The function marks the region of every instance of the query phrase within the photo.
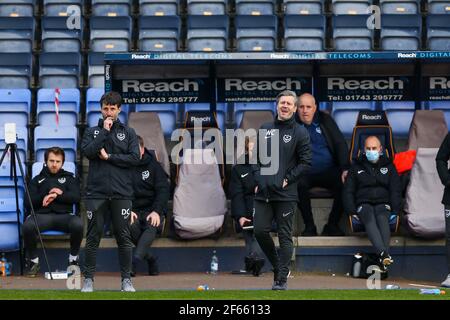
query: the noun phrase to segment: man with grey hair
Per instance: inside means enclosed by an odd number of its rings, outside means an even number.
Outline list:
[[[295,92],[289,91],[283,91],[277,97],[277,115],[274,121],[262,125],[260,129],[265,133],[264,140],[259,134],[258,145],[259,153],[257,165],[254,166],[253,171],[256,183],[255,193],[254,234],[261,248],[272,265],[274,273],[274,282],[271,290],[286,290],[289,271],[289,264],[293,252],[292,231],[293,218],[297,205],[297,183],[301,175],[309,169],[311,160],[310,140],[307,130],[296,123],[294,116],[297,108],[297,96]],[[277,224],[277,229],[280,248],[278,254],[270,233],[273,219]],[[274,166],[278,168],[273,174],[267,174],[264,169],[274,165],[277,160],[279,162]],[[267,155],[269,161],[261,161],[261,154]]]

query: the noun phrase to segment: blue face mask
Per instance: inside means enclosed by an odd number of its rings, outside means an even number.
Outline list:
[[[379,151],[375,150],[367,150],[366,149],[365,154],[368,160],[369,161],[373,163],[377,162],[380,156],[380,155]]]

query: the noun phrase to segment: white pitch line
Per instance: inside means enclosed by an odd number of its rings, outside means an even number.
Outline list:
[[[437,286],[426,285],[416,284],[409,284],[407,285],[419,287],[434,288],[440,288]]]

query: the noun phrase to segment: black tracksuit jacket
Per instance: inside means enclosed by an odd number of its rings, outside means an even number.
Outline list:
[[[170,195],[168,177],[159,163],[147,149],[142,158],[137,166],[133,168],[132,178],[134,190],[133,211],[136,212],[144,210],[149,210],[148,214],[154,211],[160,215],[166,215],[167,211],[167,206]]]
[[[88,177],[85,198],[90,199],[133,199],[133,188],[131,174],[131,167],[136,166],[140,159],[138,139],[134,129],[130,128],[123,124],[118,120],[114,122],[110,131],[103,128],[103,119],[100,119],[98,126],[86,129],[82,142],[81,149],[82,153],[90,160]],[[99,159],[99,153],[103,147],[110,156],[107,161]]]
[[[326,141],[331,154],[333,156],[334,162],[342,171],[348,170],[350,166],[349,157],[349,151],[348,146],[344,137],[342,133],[334,120],[330,115],[325,112],[317,110],[315,116],[321,129],[323,135]],[[304,125],[297,113],[295,115],[297,121],[300,125]]]
[[[261,168],[270,166],[270,164],[263,164],[258,159],[258,165],[253,165],[254,176],[258,186],[258,191],[254,200],[261,200],[266,202],[273,201],[298,201],[297,183],[301,175],[308,171],[311,166],[311,161],[312,155],[310,143],[310,139],[308,131],[297,123],[293,115],[289,120],[281,121],[276,118],[274,122],[263,124],[260,129],[268,130],[265,139],[267,149],[265,154],[270,156],[271,142],[274,136],[270,134],[272,129],[277,129],[279,133],[278,135],[279,141],[279,164],[278,171],[272,175],[261,175]],[[284,178],[288,180],[288,184],[283,190],[282,186]],[[258,154],[260,149],[265,144],[258,143]]]
[[[440,147],[436,157],[436,165],[439,176],[442,183],[445,187],[443,196],[442,200],[442,204],[446,205],[450,205],[450,172],[448,168],[448,161],[450,158],[450,133],[445,138]]]
[[[368,161],[364,153],[362,154],[351,167],[345,182],[343,192],[343,202],[345,210],[349,215],[357,214],[357,207],[362,204],[389,204],[392,212],[398,214],[401,207],[401,182],[396,169],[392,162],[384,156],[380,156],[378,162],[374,164]]]
[[[243,217],[250,219],[252,219],[254,206],[253,203],[255,196],[254,190],[256,186],[256,182],[253,175],[252,166],[248,160],[248,156],[244,156],[245,163],[234,165],[232,169],[229,186],[229,193],[231,200],[231,214],[236,221]]]
[[[73,213],[73,205],[79,203],[80,199],[80,183],[78,179],[74,178],[73,174],[62,169],[55,174],[50,173],[50,172],[46,166],[44,166],[40,173],[32,179],[29,185],[29,191],[35,213],[41,214],[52,213]],[[46,207],[41,206],[44,198],[52,188],[58,188],[62,190],[63,194],[57,196],[53,202]],[[30,208],[26,201],[28,212]]]

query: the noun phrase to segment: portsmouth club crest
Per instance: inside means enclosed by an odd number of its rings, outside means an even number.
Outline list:
[[[283,137],[283,138],[284,143],[289,143],[291,141],[292,137],[291,135],[285,134]]]
[[[384,167],[382,168],[380,168],[380,172],[384,175],[388,173],[388,168]]]
[[[123,141],[125,138],[125,134],[123,133],[119,133],[118,132],[117,137],[120,141]]]
[[[58,181],[60,184],[64,184],[66,182],[66,178],[64,177],[60,178],[59,177]]]
[[[142,173],[142,180],[144,180],[144,181],[148,179],[150,175],[149,171],[147,170],[143,172]]]

